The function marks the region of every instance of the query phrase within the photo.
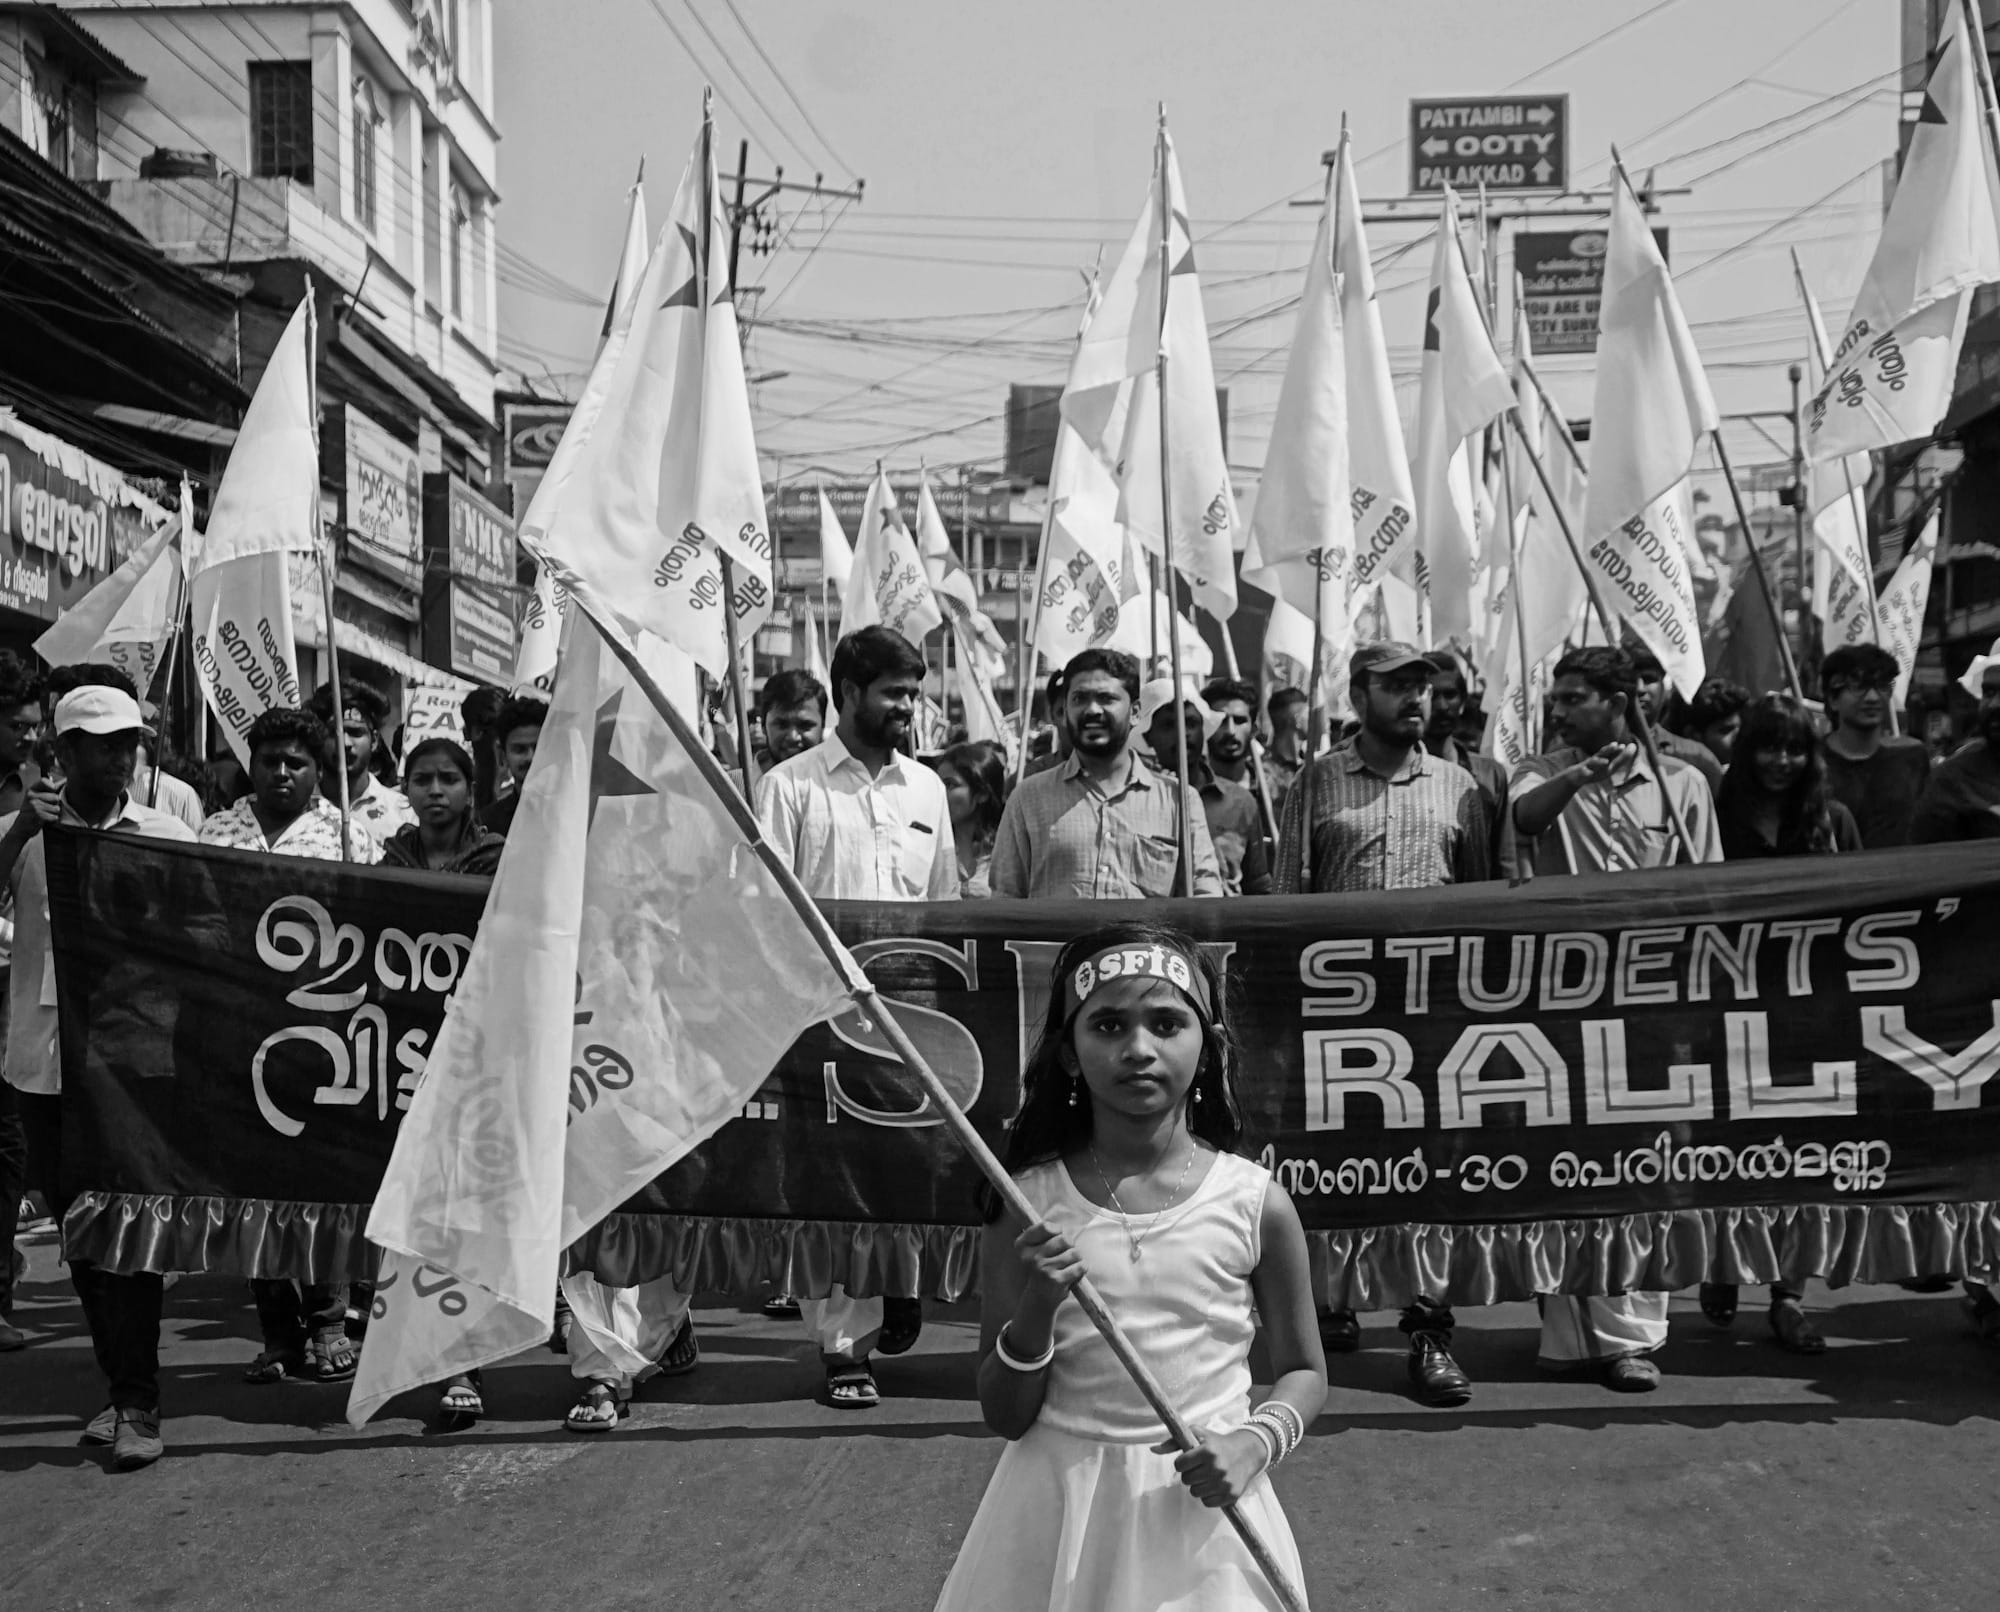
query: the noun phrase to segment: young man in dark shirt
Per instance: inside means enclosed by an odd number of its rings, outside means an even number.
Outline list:
[[[1886,732],[1899,667],[1894,656],[1874,644],[1839,647],[1826,656],[1820,673],[1826,706],[1835,724],[1823,747],[1829,795],[1846,806],[1856,820],[1864,850],[1898,846],[1909,843],[1913,818],[1932,771],[1926,746],[1919,740]]]

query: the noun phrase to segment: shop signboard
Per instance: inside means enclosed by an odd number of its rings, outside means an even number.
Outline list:
[[[0,545],[0,606],[51,623],[115,569],[142,541],[149,524],[138,505],[121,496],[116,473],[104,466],[97,486],[73,479],[28,442],[0,429],[0,526],[4,526],[5,542]],[[80,467],[86,456],[75,454]]]
[[[498,508],[450,474],[434,474],[423,479],[424,546],[432,561],[425,591],[425,658],[460,675],[503,686],[510,681],[517,648],[514,525]]]
[[[421,517],[422,480],[418,450],[405,445],[349,403],[342,408],[344,457],[343,520],[349,556],[415,591],[421,587],[423,576]]]

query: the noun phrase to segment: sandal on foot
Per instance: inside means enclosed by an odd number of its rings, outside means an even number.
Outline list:
[[[875,1346],[876,1352],[890,1356],[900,1355],[914,1346],[922,1331],[923,1319],[921,1301],[914,1297],[906,1298],[884,1297],[884,1321]]]
[[[606,1380],[590,1380],[579,1399],[563,1420],[565,1428],[573,1433],[586,1434],[607,1432],[615,1428],[618,1421],[630,1415],[629,1403],[619,1396],[615,1385]]]
[[[880,1393],[868,1362],[862,1361],[849,1363],[828,1363],[822,1401],[833,1408],[856,1409],[877,1407],[880,1403]]]
[[[1603,1380],[1606,1386],[1617,1392],[1637,1393],[1653,1391],[1660,1386],[1662,1375],[1658,1367],[1650,1360],[1636,1356],[1628,1356],[1609,1362],[1603,1369]]]
[[[461,1430],[475,1424],[485,1412],[478,1373],[472,1372],[454,1378],[444,1386],[439,1407],[440,1423],[449,1431]]]
[[[291,1350],[276,1350],[267,1348],[259,1353],[244,1371],[243,1382],[255,1384],[273,1384],[289,1378],[302,1377],[306,1374],[306,1361],[303,1351]]]
[[[1826,1351],[1827,1341],[1816,1329],[1797,1299],[1787,1298],[1773,1301],[1768,1314],[1770,1328],[1779,1346],[1788,1352],[1803,1355],[1819,1355]]]
[[[1699,1293],[1700,1307],[1705,1317],[1715,1326],[1725,1328],[1732,1325],[1738,1311],[1739,1289],[1737,1284],[1702,1282]]]
[[[699,1366],[699,1347],[690,1315],[685,1318],[674,1336],[656,1362],[658,1375],[665,1377],[683,1376],[694,1371]]]
[[[356,1375],[357,1365],[356,1351],[342,1324],[323,1327],[316,1334],[313,1341],[314,1361],[311,1374],[315,1381],[325,1384],[350,1383]]]

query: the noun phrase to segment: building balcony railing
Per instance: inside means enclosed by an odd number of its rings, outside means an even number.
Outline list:
[[[170,257],[182,262],[207,266],[296,258],[309,260],[350,290],[359,285],[368,263],[369,245],[366,234],[325,210],[309,187],[287,179],[255,179],[228,174],[107,181],[97,187],[103,198]]]

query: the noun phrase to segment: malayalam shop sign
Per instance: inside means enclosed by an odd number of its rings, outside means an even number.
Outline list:
[[[0,558],[0,606],[51,621],[80,600],[139,544],[147,526],[139,509],[64,476],[28,444],[0,430],[0,500],[7,540]]]
[[[425,633],[427,658],[462,675],[501,685],[509,683],[516,652],[514,530],[511,519],[450,474],[433,474],[423,479],[425,547],[433,559],[425,591]]]
[[[420,518],[421,484],[419,455],[350,404],[342,406],[344,463],[344,524],[351,542],[349,552],[374,569],[415,590],[423,576]]]
[[[1562,192],[1567,189],[1568,95],[1556,95],[1411,100],[1410,107],[1410,191],[1414,194],[1436,194],[1448,187],[1469,193],[1483,185],[1494,191]]]
[[[1532,347],[1537,354],[1589,354],[1596,349],[1608,235],[1601,228],[1571,232],[1520,232],[1513,236],[1513,250]],[[1652,232],[1663,261],[1670,261],[1667,229],[1657,227]]]

